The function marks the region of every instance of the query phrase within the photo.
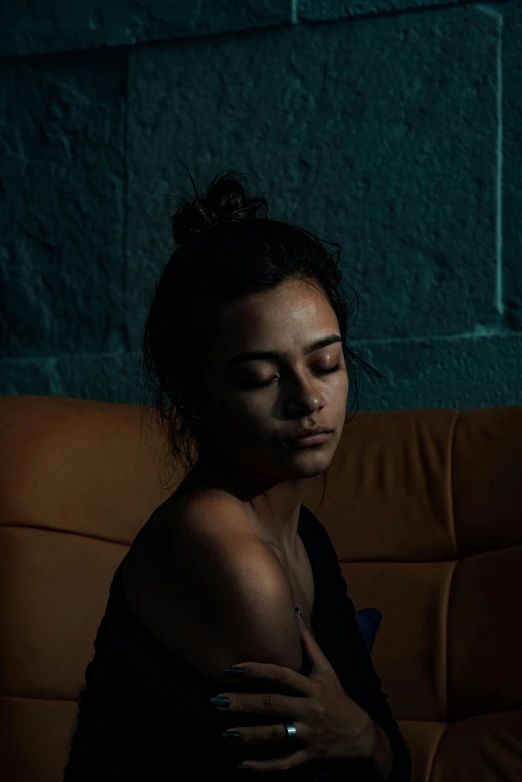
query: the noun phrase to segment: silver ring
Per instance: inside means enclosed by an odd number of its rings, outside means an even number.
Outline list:
[[[286,740],[289,741],[293,741],[297,740],[296,729],[295,725],[293,723],[289,722],[288,723],[284,723],[284,726],[286,730]]]

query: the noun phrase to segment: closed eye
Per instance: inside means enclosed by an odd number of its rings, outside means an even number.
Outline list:
[[[249,388],[258,388],[265,387],[271,385],[276,378],[270,378],[272,379],[259,383],[254,383],[246,382],[240,384],[243,386]],[[332,374],[340,370],[341,366],[339,362],[337,365],[327,370],[323,369],[312,370],[314,374],[323,375],[327,375]]]

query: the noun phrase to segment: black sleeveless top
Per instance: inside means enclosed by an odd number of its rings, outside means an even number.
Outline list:
[[[235,769],[246,759],[259,760],[290,755],[305,744],[299,740],[288,747],[226,744],[221,737],[222,732],[237,725],[251,726],[273,724],[274,720],[245,713],[218,711],[210,704],[210,698],[225,690],[170,653],[142,624],[128,603],[123,587],[120,564],[113,578],[105,614],[98,629],[94,645],[95,653],[85,672],[86,687],[80,693],[78,718],[62,782],[183,782],[190,779],[211,778],[210,773],[219,771],[219,779],[229,780],[253,776],[255,772]],[[394,754],[393,768],[386,782],[409,782],[411,771],[410,753],[394,719],[362,636],[333,545],[325,528],[310,510],[302,505],[297,529],[310,560],[315,583],[315,598],[311,622],[316,641],[332,665],[346,693],[370,714],[388,735]],[[327,758],[310,762],[284,772],[263,772],[262,779],[301,780],[305,782],[371,782],[373,778],[366,759]],[[224,688],[232,692],[245,687],[234,682]],[[301,671],[304,676],[309,672],[306,660]]]

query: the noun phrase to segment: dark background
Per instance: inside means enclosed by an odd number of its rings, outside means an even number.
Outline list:
[[[435,407],[481,407],[522,403],[522,2],[438,2],[434,0],[278,0],[146,2],[92,0],[24,2],[0,1],[0,240],[1,312],[0,395],[45,394],[121,402],[142,402],[138,375],[139,337],[154,284],[172,249],[168,217],[175,205],[171,195],[192,193],[180,156],[201,185],[226,168],[245,169],[266,192],[274,217],[299,223],[323,239],[342,243],[341,261],[359,297],[359,317],[349,335],[367,360],[391,379],[382,386],[361,388],[360,410]]]

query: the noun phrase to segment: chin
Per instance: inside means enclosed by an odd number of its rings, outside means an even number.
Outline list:
[[[297,451],[292,454],[290,470],[307,474],[302,477],[313,477],[322,473],[329,468],[332,458],[324,454],[310,453],[311,448]]]

